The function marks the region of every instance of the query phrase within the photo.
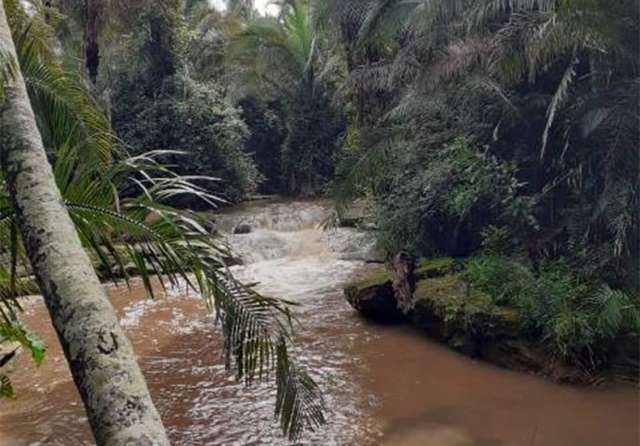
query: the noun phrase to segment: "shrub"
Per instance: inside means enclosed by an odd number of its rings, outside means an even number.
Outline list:
[[[262,178],[251,156],[243,150],[248,134],[248,129],[240,117],[240,112],[226,103],[223,91],[213,83],[200,83],[177,76],[165,82],[165,88],[156,97],[149,97],[139,85],[124,78],[116,86],[114,125],[119,136],[137,154],[153,149],[177,150],[187,152],[189,156],[181,156],[177,159],[168,156],[164,162],[177,164],[175,171],[184,175],[205,175],[219,178],[220,182],[214,186],[217,193],[232,201],[238,200],[254,192]]]
[[[535,278],[532,272],[527,268],[520,264],[505,257],[493,256],[481,256],[473,258],[467,262],[464,274],[467,281],[477,288],[490,296],[495,304],[500,305],[516,305],[525,296],[529,295],[532,291],[535,285]]]
[[[471,285],[491,296],[495,304],[512,306],[519,309],[526,329],[530,336],[540,339],[549,347],[552,354],[561,359],[593,369],[606,362],[611,343],[624,334],[640,334],[640,307],[637,300],[622,291],[611,288],[607,285],[593,283],[574,273],[564,261],[545,262],[536,274],[529,268],[509,258],[497,256],[482,256],[470,259],[466,264],[464,276]]]
[[[612,289],[608,286],[591,284],[562,268],[548,267],[541,272],[538,284],[538,297],[543,303],[542,310],[529,315],[530,323],[537,324],[542,332],[543,338],[549,341],[556,355],[570,362],[578,363],[588,368],[594,368],[606,361],[610,345],[617,338],[625,334],[640,332],[640,307],[630,296],[622,291]]]
[[[485,255],[496,256],[505,255],[509,255],[513,248],[513,242],[511,232],[506,226],[500,226],[490,225],[481,231],[482,243],[481,242],[482,251]]]
[[[407,249],[421,255],[444,254],[458,256],[468,255],[481,246],[481,229],[502,223],[520,226],[514,219],[526,218],[526,213],[516,212],[514,206],[523,202],[515,197],[523,185],[516,180],[516,165],[500,160],[482,147],[465,138],[458,138],[441,148],[427,147],[402,141],[398,142],[388,163],[388,174],[386,190],[379,198],[379,227],[392,255],[400,249]]]

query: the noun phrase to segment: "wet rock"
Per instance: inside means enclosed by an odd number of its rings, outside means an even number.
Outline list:
[[[249,224],[245,223],[240,223],[234,228],[233,233],[237,235],[244,234],[248,234],[252,232],[253,228]]]
[[[457,271],[457,264],[453,258],[445,257],[422,260],[414,272],[416,283],[410,316],[415,325],[429,332],[435,337],[449,343],[458,349],[469,350],[469,343],[475,344],[477,339],[483,340],[494,338],[516,338],[522,336],[522,329],[518,312],[514,309],[495,305],[490,296],[470,287]],[[473,338],[473,342],[467,338]]]
[[[244,265],[244,261],[239,257],[235,256],[227,256],[222,259],[224,263],[227,267],[242,265]]]
[[[522,336],[521,324],[516,310],[494,305],[490,296],[469,287],[457,273],[444,276],[422,280],[417,283],[414,295],[414,303],[411,318],[415,325],[423,329],[436,338],[447,341],[455,335],[463,335],[482,340],[496,338],[516,338]]]
[[[203,227],[208,233],[213,234],[217,232],[218,230],[218,226],[216,221],[212,218],[206,218],[203,223]]]
[[[369,207],[369,203],[361,200],[351,204],[347,209],[343,209],[338,218],[338,226],[346,228],[357,228],[367,223],[367,218],[370,214]]]
[[[350,284],[345,287],[344,292],[347,300],[353,308],[357,310],[365,316],[373,320],[380,322],[397,322],[404,319],[404,316],[398,307],[394,296],[391,277],[387,272],[378,272],[369,277],[364,280],[355,282]]]

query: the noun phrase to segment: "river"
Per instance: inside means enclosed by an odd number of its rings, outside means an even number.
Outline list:
[[[303,445],[513,446],[635,446],[639,444],[638,389],[627,386],[604,386],[590,389],[560,386],[533,376],[507,371],[460,356],[407,327],[381,326],[366,322],[346,304],[342,295],[343,283],[380,266],[364,262],[372,248],[371,235],[350,229],[323,231],[318,227],[329,215],[329,205],[321,202],[268,203],[247,204],[221,216],[221,225],[228,231],[241,222],[254,228],[250,234],[229,235],[230,243],[246,264],[232,268],[240,279],[257,283],[260,292],[298,302],[297,350],[299,357],[319,383],[329,406],[328,425],[306,436]],[[268,383],[244,387],[225,372],[221,352],[221,341],[213,319],[197,295],[176,289],[149,300],[138,282],[132,288],[108,286],[109,295],[139,357],[153,397],[174,445],[286,445],[273,418],[274,390]],[[25,355],[20,356],[12,379],[19,398],[0,402],[0,446],[47,445],[93,445],[81,404],[42,302],[34,298],[26,310],[24,321],[41,335],[49,347],[44,364],[36,369]]]

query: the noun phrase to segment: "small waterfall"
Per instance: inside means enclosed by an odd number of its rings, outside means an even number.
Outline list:
[[[370,231],[359,230],[354,228],[343,228],[325,227],[333,212],[330,204],[325,202],[297,202],[287,203],[278,202],[272,203],[248,204],[231,214],[219,216],[218,225],[226,235],[228,242],[235,254],[246,264],[285,258],[326,257],[341,260],[366,261],[378,261],[381,257],[376,248],[375,234]]]

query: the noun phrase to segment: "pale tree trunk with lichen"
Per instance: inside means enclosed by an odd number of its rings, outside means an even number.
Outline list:
[[[23,79],[19,70],[6,86],[0,108],[0,145],[2,160],[8,173],[7,183],[26,250],[77,387],[84,403],[90,424],[97,443],[110,446],[131,445],[169,445],[168,440],[158,412],[154,406],[130,343],[118,323],[116,315],[97,277],[87,254],[84,250],[57,188],[43,145]],[[0,0],[0,52],[16,61],[16,51],[7,20],[3,0]]]

